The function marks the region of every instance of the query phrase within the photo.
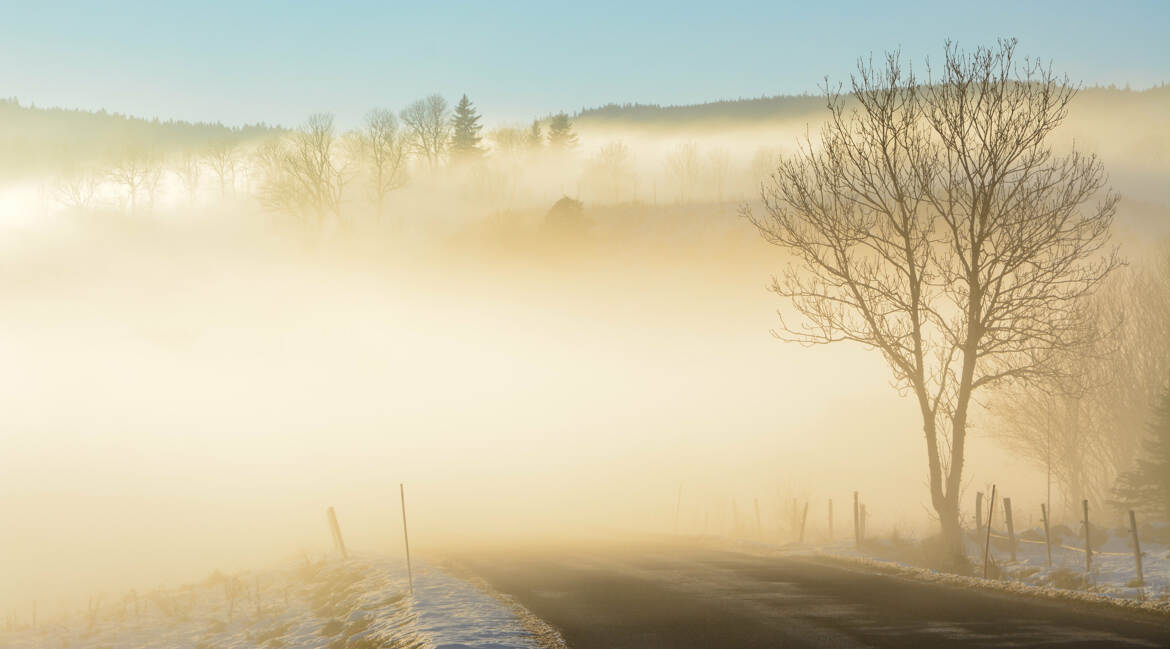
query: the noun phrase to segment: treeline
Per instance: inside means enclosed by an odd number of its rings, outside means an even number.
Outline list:
[[[386,214],[388,195],[420,177],[429,181],[470,175],[479,176],[482,184],[499,184],[496,162],[571,152],[579,145],[572,121],[565,112],[532,122],[530,126],[498,128],[484,135],[479,112],[465,94],[453,108],[442,95],[431,94],[397,111],[383,108],[372,109],[357,128],[342,132],[328,112],[311,115],[302,125],[289,129],[261,126],[232,129],[217,125],[154,122],[117,116],[118,129],[104,122],[71,148],[45,155],[51,163],[51,189],[59,205],[75,211],[114,207],[132,213],[153,209],[161,197],[185,196],[189,205],[208,195],[209,188],[220,199],[252,198],[268,212],[323,227],[328,221],[338,224],[371,211],[379,220]],[[92,120],[102,115],[80,111],[62,112]],[[34,111],[12,103],[10,109]],[[66,132],[53,137],[64,140],[71,136]]]
[[[138,118],[116,113],[57,108],[41,108],[34,105],[23,105],[15,98],[0,99],[0,180],[28,178],[58,172],[64,167],[110,164],[123,157],[127,149],[150,149],[158,155],[165,155],[188,149],[199,149],[226,143],[235,143],[278,133],[282,130],[262,123],[233,128],[219,123],[195,123],[183,121]]]
[[[727,100],[691,105],[668,106],[635,103],[619,104],[613,103],[580,111],[575,117],[581,122],[629,122],[642,124],[657,123],[686,123],[708,121],[756,121],[772,119],[806,118],[826,111],[825,97],[818,95],[778,95],[746,99]]]

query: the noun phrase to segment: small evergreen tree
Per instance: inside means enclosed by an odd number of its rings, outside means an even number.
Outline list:
[[[539,120],[534,120],[528,133],[527,138],[527,142],[530,148],[535,149],[540,149],[543,145],[543,134]]]
[[[1141,456],[1132,470],[1120,476],[1115,487],[1116,502],[1121,506],[1143,511],[1170,521],[1170,387],[1166,388],[1153,416],[1147,436],[1143,442]]]
[[[549,133],[548,137],[550,146],[555,149],[566,150],[573,148],[579,143],[576,135],[572,130],[572,124],[567,114],[562,112],[552,117],[549,124]]]
[[[478,157],[483,154],[483,149],[479,146],[481,139],[480,132],[482,127],[479,123],[480,116],[465,93],[454,109],[454,114],[452,118],[452,136],[450,150],[452,157],[458,159],[465,159]]]

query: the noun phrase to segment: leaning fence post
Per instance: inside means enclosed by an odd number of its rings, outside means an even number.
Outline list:
[[[1144,585],[1142,561],[1142,556],[1135,514],[1134,510],[1129,510],[1128,514],[1133,541],[1134,553],[1137,575],[1137,582],[1139,587]]]
[[[805,528],[807,519],[808,507],[808,501],[804,505],[800,524],[799,543],[803,544],[804,540]]]
[[[1084,520],[1083,520],[1085,544],[1086,566],[1086,580],[1091,572],[1091,541],[1090,537],[1089,508],[1088,500],[1084,498],[1083,502]]]
[[[1047,550],[1047,565],[1051,568],[1052,562],[1050,527],[1049,518],[1046,505],[1041,503],[1042,519],[1044,526],[1046,548]]]
[[[1004,498],[1003,501],[1006,526],[1007,527],[1011,561],[1016,562],[1016,542],[1014,532],[1014,523],[1012,513],[1011,502],[1011,498]]]
[[[867,526],[867,518],[866,505],[861,503],[859,517],[860,529],[860,537],[863,542],[866,538]]]
[[[993,518],[996,491],[996,487],[993,483],[991,494],[986,530],[984,547],[983,576],[984,580],[988,578],[989,555],[991,525]]]
[[[413,580],[410,553],[405,506],[404,485],[400,482],[400,497],[403,526],[405,551],[406,555],[406,562],[408,570],[408,580],[410,592],[413,594]]]
[[[348,555],[333,506],[327,509],[327,515],[337,548],[339,549],[344,559],[348,559]]]

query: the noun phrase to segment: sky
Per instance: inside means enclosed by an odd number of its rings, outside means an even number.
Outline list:
[[[1060,71],[1085,84],[1117,84],[1143,88],[1170,81],[1170,1],[895,2],[551,2],[402,3],[367,0],[348,2],[141,2],[137,1],[67,2],[4,0],[0,28],[0,95],[42,105],[108,110],[142,116],[237,124],[255,122],[297,124],[313,111],[333,111],[342,123],[355,122],[372,106],[399,108],[418,97],[437,91],[452,100],[467,92],[489,124],[520,123],[561,110],[572,111],[613,102],[679,104],[764,95],[816,92],[824,78],[845,79],[858,57],[899,47],[916,60],[940,56],[945,38],[966,46],[989,44],[1006,35],[1020,39],[1020,53],[1053,60]]]

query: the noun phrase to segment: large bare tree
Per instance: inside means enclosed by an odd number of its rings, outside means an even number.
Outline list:
[[[413,148],[419,157],[426,161],[432,170],[438,167],[447,149],[451,134],[452,126],[447,102],[440,94],[432,94],[423,99],[415,101],[402,111],[400,116],[408,134]]]
[[[961,554],[960,494],[970,409],[977,392],[1002,381],[1025,381],[1060,373],[1059,354],[1089,344],[1098,334],[1076,307],[1120,264],[1108,241],[1118,196],[1106,189],[1103,167],[1094,155],[1054,151],[1046,139],[1065,117],[1077,90],[1042,63],[1015,57],[1015,41],[1001,41],[998,46],[964,53],[948,43],[942,69],[921,83],[895,52],[882,65],[861,61],[848,94],[829,91],[829,116],[817,143],[808,137],[797,153],[783,158],[762,188],[763,211],[743,210],[767,241],[786,249],[796,259],[771,287],[791,304],[797,318],[781,316],[780,338],[813,345],[850,341],[881,351],[900,391],[914,396],[922,421],[932,506],[938,516],[947,550]]]

